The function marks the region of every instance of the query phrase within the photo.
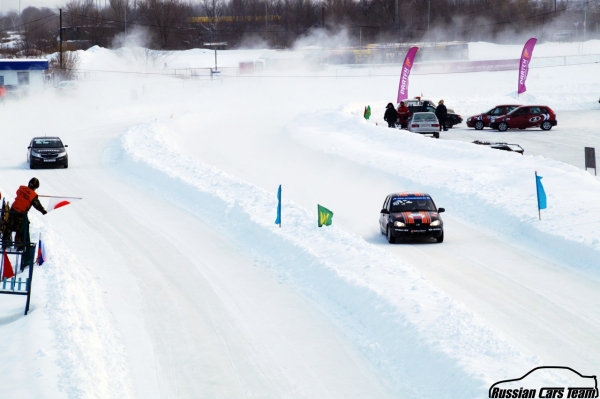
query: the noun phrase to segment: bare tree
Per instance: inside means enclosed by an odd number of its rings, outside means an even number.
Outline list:
[[[138,5],[140,17],[149,25],[152,30],[156,31],[160,41],[160,47],[166,49],[169,44],[169,39],[172,31],[182,26],[189,15],[189,6],[178,0],[141,0]]]

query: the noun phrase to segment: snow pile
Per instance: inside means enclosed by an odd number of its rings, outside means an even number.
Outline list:
[[[322,150],[398,176],[402,186],[418,191],[427,191],[439,202],[445,204],[449,211],[472,223],[500,232],[520,243],[538,249],[549,257],[568,261],[575,268],[600,277],[597,260],[600,253],[600,226],[592,215],[600,214],[600,182],[587,172],[566,164],[539,156],[532,156],[494,150],[464,142],[433,140],[417,134],[376,126],[358,119],[356,109],[353,114],[349,112],[317,112],[303,115],[290,125],[289,132],[296,139],[316,150]],[[535,170],[540,175],[547,195],[548,210],[542,210],[542,221],[538,220],[535,178]]]
[[[316,215],[290,202],[283,203],[283,228],[279,229],[273,222],[276,205],[275,193],[270,193],[178,152],[173,149],[169,126],[158,124],[139,125],[131,128],[120,138],[120,160],[114,165],[122,172],[135,176],[140,184],[167,194],[168,199],[221,230],[249,251],[270,259],[274,272],[320,304],[332,315],[340,317],[352,339],[397,388],[411,397],[432,397],[443,391],[454,397],[480,397],[493,381],[517,369],[527,369],[540,364],[538,359],[525,357],[494,332],[475,318],[464,306],[451,299],[407,265],[402,263],[385,251],[375,248],[360,237],[332,228],[319,229],[316,225]]]

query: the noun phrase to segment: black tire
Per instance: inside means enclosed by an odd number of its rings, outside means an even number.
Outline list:
[[[65,169],[68,168],[68,163],[69,162],[65,163],[64,167]]]
[[[508,130],[508,124],[505,122],[500,122],[498,125],[498,130],[502,132],[504,132]]]
[[[433,132],[433,137],[437,139],[439,139],[440,135],[440,133],[438,132],[434,133]]]
[[[446,129],[449,129],[453,127],[453,125],[452,121],[448,120],[444,123]]]
[[[437,243],[442,243],[444,240],[444,234],[442,231],[442,235],[440,237],[436,238]]]
[[[35,170],[35,165],[34,167],[33,162],[30,162],[29,164],[29,168],[33,170],[34,168]]]
[[[386,235],[389,243],[392,244],[396,242],[396,241],[395,237],[391,234],[391,230],[389,226],[387,228]]]
[[[484,130],[482,129],[486,126],[484,126],[484,122],[482,121],[476,121],[474,125],[474,128],[477,130]]]
[[[553,127],[552,126],[551,122],[547,121],[544,121],[540,126],[542,130],[548,131],[549,130]]]

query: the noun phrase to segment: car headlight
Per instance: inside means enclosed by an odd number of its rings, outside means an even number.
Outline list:
[[[441,224],[440,220],[436,220],[432,222],[431,221],[430,226],[435,227],[440,225]]]
[[[404,227],[406,226],[405,223],[399,221],[395,221],[394,224],[395,227]]]
[[[67,155],[67,152],[65,151],[59,153],[58,152],[57,157],[63,157]]]
[[[473,119],[470,117],[466,120],[469,122]]]
[[[31,156],[37,157],[40,158],[42,157],[41,154],[35,151],[31,151]]]

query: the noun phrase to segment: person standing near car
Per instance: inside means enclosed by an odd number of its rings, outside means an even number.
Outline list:
[[[410,111],[403,101],[401,101],[397,112],[399,121],[400,121],[400,125],[402,129],[407,129],[408,125],[408,121],[411,115]]]
[[[437,117],[440,124],[440,130],[448,131],[447,130],[446,124],[447,116],[447,109],[445,105],[444,106],[444,101],[442,98],[439,102],[435,112],[436,116]]]
[[[21,234],[23,226],[24,217],[32,206],[44,215],[48,212],[46,211],[39,201],[37,193],[35,191],[39,186],[39,180],[34,177],[29,182],[27,186],[20,186],[16,193],[17,195],[15,200],[11,206],[9,213],[8,223],[6,223],[2,239],[6,241],[11,241],[12,236],[12,232],[17,232],[15,239],[17,242],[21,241]]]
[[[389,129],[390,128],[394,128],[396,127],[397,113],[396,109],[392,103],[388,103],[384,116],[384,120],[387,121]]]

